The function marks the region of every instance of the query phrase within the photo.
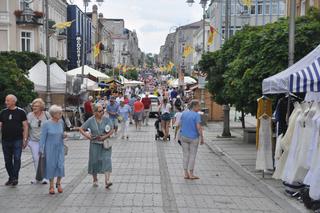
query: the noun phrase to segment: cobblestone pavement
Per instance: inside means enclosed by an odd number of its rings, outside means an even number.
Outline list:
[[[69,152],[65,162],[66,176],[63,180],[64,194],[48,195],[48,185],[35,185],[29,184],[35,174],[29,149],[24,150],[19,184],[16,188],[0,185],[0,212],[69,212],[95,212],[179,212],[183,213],[192,212],[241,212],[245,213],[254,212],[298,212],[290,204],[267,188],[258,184],[255,180],[248,178],[241,169],[229,163],[221,153],[208,145],[200,146],[197,157],[195,173],[200,176],[201,180],[184,180],[182,168],[182,149],[177,143],[170,142],[166,143],[154,140],[155,131],[152,124],[137,132],[130,125],[130,140],[120,140],[113,146],[113,171],[112,178],[113,186],[109,190],[104,188],[104,177],[99,175],[99,188],[92,187],[92,179],[87,173],[88,147],[88,140],[68,140]],[[0,156],[0,178],[3,183],[8,179],[4,168],[3,157]],[[212,140],[212,131],[205,134],[208,142]]]

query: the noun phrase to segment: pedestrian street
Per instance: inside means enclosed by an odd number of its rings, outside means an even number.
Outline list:
[[[155,120],[151,119],[149,126],[143,126],[141,131],[136,131],[133,124],[129,128],[129,140],[119,140],[113,147],[112,159],[113,169],[111,180],[114,184],[108,189],[104,189],[104,175],[98,175],[99,187],[92,187],[92,177],[87,174],[88,140],[68,140],[69,151],[65,161],[65,170],[66,176],[62,180],[63,194],[48,195],[48,185],[36,184],[29,184],[35,174],[30,151],[27,147],[23,154],[19,181],[19,185],[15,187],[0,186],[0,212],[24,212],[28,213],[35,212],[64,212],[68,213],[75,212],[79,213],[86,212],[113,212],[179,212],[183,213],[190,212],[241,212],[245,213],[252,212],[293,212],[287,206],[278,204],[276,199],[272,199],[272,194],[267,195],[261,191],[259,187],[249,182],[238,172],[224,161],[222,157],[207,145],[199,146],[194,173],[201,178],[197,180],[185,180],[183,176],[182,161],[182,149],[178,143],[174,143],[173,138],[170,142],[154,141],[155,130],[152,124]],[[7,180],[7,176],[4,166],[3,158],[0,158],[0,176],[3,183]],[[215,138],[208,138],[205,131],[206,144]],[[171,139],[174,132],[171,130]]]

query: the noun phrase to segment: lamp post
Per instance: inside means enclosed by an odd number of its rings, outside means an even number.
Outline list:
[[[47,65],[46,63],[47,71],[47,80],[46,85],[47,83],[46,90],[46,104],[48,109],[51,105],[51,94],[50,77],[50,47],[49,30],[49,11],[48,0],[45,0],[45,17],[46,15],[45,22],[45,26],[46,44],[46,59]]]
[[[87,49],[86,50],[87,44],[87,38],[86,40],[87,34],[87,7],[91,1],[92,0],[83,0],[84,6],[84,16],[83,20],[84,24],[83,29],[83,34],[82,42],[83,40],[82,50],[83,48],[82,57],[82,67],[81,76],[82,82],[83,84],[84,72],[84,67],[86,63],[87,59],[86,53]],[[96,0],[96,1],[100,7],[104,1],[105,0]]]
[[[206,32],[205,28],[206,24],[206,8],[208,0],[200,0],[200,3],[203,9],[203,18],[202,23],[203,31],[203,35],[202,40],[203,38],[202,49],[202,54],[204,54],[206,49]],[[201,92],[200,97],[200,102],[202,110],[206,109],[205,108],[205,102],[204,98],[205,94],[204,95],[205,90],[202,85],[200,87],[200,80],[201,82],[203,81],[202,76],[201,77],[199,72],[198,74],[198,81],[200,92]],[[194,0],[187,0],[187,2],[191,7],[194,2]]]
[[[294,60],[295,44],[295,24],[296,6],[296,0],[290,0],[290,8],[289,25],[289,44],[288,61],[288,67],[289,67],[294,64]]]

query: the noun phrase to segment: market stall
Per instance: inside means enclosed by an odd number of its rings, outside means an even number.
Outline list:
[[[65,97],[67,92],[66,88],[67,80],[66,73],[55,63],[54,63],[50,65],[50,89],[52,102],[61,105],[65,105]],[[47,65],[41,60],[28,71],[29,72],[28,79],[34,83],[34,89],[38,94],[38,96],[45,100],[47,89]]]
[[[286,188],[286,192],[293,195],[301,192],[298,190],[310,190],[309,194],[312,200],[316,201],[320,200],[320,139],[319,135],[320,129],[320,104],[319,99],[320,93],[320,45],[311,52],[292,66],[282,72],[263,80],[262,87],[263,94],[277,94],[284,93],[283,97],[278,100],[274,114],[277,126],[276,132],[277,138],[276,149],[274,158],[275,162],[275,170],[273,178],[282,180]],[[271,143],[271,132],[269,128],[272,114],[271,109],[271,99],[263,95],[258,101],[258,107],[257,144],[257,164],[266,161],[270,160],[269,151],[266,144]],[[305,100],[301,100],[292,93],[307,93]],[[266,119],[270,122],[265,123]],[[259,163],[258,158],[261,158]]]

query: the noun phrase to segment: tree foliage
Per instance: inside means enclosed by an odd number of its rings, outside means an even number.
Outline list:
[[[17,64],[14,59],[8,59],[8,57],[2,56],[0,55],[0,97],[1,103],[0,108],[4,108],[4,102],[5,96],[9,94],[13,94],[17,96],[18,100],[18,106],[23,107],[27,106],[36,96],[36,92],[33,92],[34,86],[32,82],[27,79],[21,69],[19,69]]]
[[[261,87],[263,79],[282,71],[287,68],[288,60],[288,19],[282,19],[274,23],[256,27],[248,26],[239,31],[224,44],[221,49],[215,52],[211,52],[204,55],[199,63],[200,68],[208,74],[208,87],[214,98],[218,103],[222,104],[229,103],[235,105],[237,109],[242,110],[248,113],[256,113],[256,100],[261,94]],[[297,18],[296,23],[295,54],[295,61],[297,61],[314,49],[320,42],[320,10],[312,8],[309,12],[307,16]]]

